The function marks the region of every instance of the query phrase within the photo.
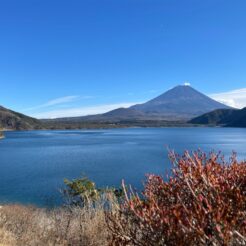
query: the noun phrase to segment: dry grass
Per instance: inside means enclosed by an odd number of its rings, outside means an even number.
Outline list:
[[[92,246],[101,245],[99,246],[107,245],[108,232],[105,220],[105,214],[103,209],[99,207],[95,208],[91,207],[80,208],[76,207],[72,208],[62,208],[49,211],[43,209],[18,205],[7,205],[0,208],[0,245],[22,246],[37,245],[43,246],[54,245],[67,245]]]
[[[15,240],[14,235],[7,231],[2,229],[0,229],[0,237],[1,243],[0,241],[0,246],[8,246],[17,245],[16,241]]]

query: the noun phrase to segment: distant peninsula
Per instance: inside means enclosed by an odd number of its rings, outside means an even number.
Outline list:
[[[199,125],[219,126],[230,127],[246,127],[246,108],[244,108],[240,110],[238,109],[223,109],[215,110],[211,112],[204,114],[189,121],[189,123]]]

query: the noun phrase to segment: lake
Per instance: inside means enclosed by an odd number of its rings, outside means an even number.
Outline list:
[[[32,204],[43,206],[59,205],[61,201],[60,189],[62,188],[64,178],[72,179],[84,175],[95,181],[98,186],[120,186],[122,178],[127,183],[140,190],[146,173],[164,174],[170,169],[171,165],[167,157],[167,147],[181,153],[185,150],[196,150],[199,148],[207,152],[213,150],[217,151],[221,150],[228,159],[234,149],[237,153],[239,159],[245,159],[246,155],[246,129],[234,128],[131,128],[129,129],[91,130],[47,131],[31,131],[9,132],[5,132],[6,139],[0,140],[0,203],[6,202]]]

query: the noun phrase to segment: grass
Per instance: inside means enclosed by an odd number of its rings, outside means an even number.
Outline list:
[[[54,245],[62,245],[101,246],[108,245],[109,232],[106,223],[104,210],[99,205],[95,208],[91,207],[83,207],[85,208],[75,207],[54,209],[49,211],[44,209],[19,205],[7,205],[0,208],[0,245],[22,246],[37,245],[43,246]]]

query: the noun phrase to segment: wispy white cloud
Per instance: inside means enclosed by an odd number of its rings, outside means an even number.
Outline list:
[[[212,98],[220,102],[235,108],[242,108],[246,107],[246,88],[242,88],[240,89],[234,90],[226,92],[219,93],[208,95]]]
[[[108,104],[104,105],[100,105],[84,107],[67,108],[67,109],[54,110],[38,113],[31,114],[33,117],[41,119],[45,118],[52,119],[54,118],[69,117],[84,116],[89,115],[100,114],[119,108],[124,107],[126,108],[139,103],[140,102],[125,102],[127,103]]]
[[[41,107],[53,106],[59,104],[71,102],[79,98],[79,96],[67,96],[65,97],[57,98],[49,101],[46,103],[40,106],[43,106]]]
[[[80,96],[74,95],[72,96],[67,96],[53,99],[43,104],[29,108],[28,108],[22,111],[31,111],[43,108],[54,106],[67,103],[70,103],[80,99],[89,99],[94,97],[88,96]]]

